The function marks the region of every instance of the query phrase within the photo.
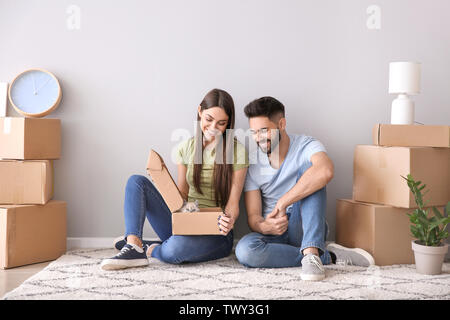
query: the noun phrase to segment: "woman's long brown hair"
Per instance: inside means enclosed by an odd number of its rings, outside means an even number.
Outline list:
[[[212,107],[219,107],[223,109],[228,116],[228,121],[226,129],[219,141],[217,141],[213,176],[214,194],[217,206],[224,208],[228,200],[230,193],[232,181],[234,150],[234,137],[233,130],[227,129],[234,129],[235,121],[235,113],[234,102],[232,98],[226,91],[219,89],[214,89],[206,94],[200,105],[202,111]],[[193,178],[196,191],[203,195],[200,185],[203,159],[203,134],[200,123],[200,117],[197,113],[197,127],[195,139],[194,156],[194,167]]]

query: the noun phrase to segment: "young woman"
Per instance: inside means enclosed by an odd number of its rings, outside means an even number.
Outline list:
[[[233,226],[239,214],[239,202],[248,166],[247,154],[244,146],[231,135],[235,120],[235,112],[233,98],[226,92],[219,89],[213,89],[206,95],[198,108],[197,121],[197,131],[195,136],[179,144],[177,151],[178,187],[184,199],[191,202],[198,199],[199,207],[222,207],[225,214],[221,216],[218,222],[222,235],[172,235],[171,213],[159,192],[147,177],[133,174],[128,180],[125,191],[124,215],[125,219],[125,236],[117,238],[113,246],[120,251],[116,256],[102,261],[101,266],[103,270],[110,270],[149,265],[147,257],[153,257],[168,263],[177,264],[188,262],[199,262],[222,258],[230,255],[233,244]],[[153,229],[162,242],[143,243],[142,235],[145,218],[148,219]]]

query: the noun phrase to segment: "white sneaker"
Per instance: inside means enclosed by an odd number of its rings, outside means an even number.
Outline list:
[[[302,266],[301,277],[302,280],[310,281],[314,281],[323,280],[325,277],[325,270],[319,256],[318,256],[314,254],[306,254],[308,255],[304,256],[301,262]]]
[[[111,258],[105,259],[101,262],[101,268],[104,270],[112,270],[123,269],[133,267],[147,266],[149,263],[144,248],[141,248],[134,244],[125,244],[125,245],[118,254]]]
[[[336,264],[345,265],[350,265],[368,267],[375,264],[374,258],[371,254],[364,250],[360,248],[348,248],[335,243],[330,243],[326,248],[326,250],[333,253],[336,257]]]

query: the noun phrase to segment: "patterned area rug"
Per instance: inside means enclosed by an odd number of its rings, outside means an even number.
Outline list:
[[[27,280],[19,287],[5,295],[2,299],[82,299],[86,300],[101,299],[196,299],[200,300],[237,299],[361,299],[450,299],[450,263],[444,263],[442,275],[432,276],[417,274],[414,265],[397,265],[382,267],[375,266],[367,268],[352,266],[326,265],[326,279],[319,282],[309,282],[300,280],[300,268],[262,269],[250,269],[239,264],[234,255],[219,260],[198,264],[172,265],[163,263],[150,257],[150,266],[118,271],[104,271],[100,269],[100,263],[103,258],[113,256],[117,252],[113,249],[86,249],[71,251],[51,263],[44,269]]]

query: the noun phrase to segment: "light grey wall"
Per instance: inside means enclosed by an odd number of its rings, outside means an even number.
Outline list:
[[[327,217],[331,228],[330,239],[334,239],[336,198],[351,198],[352,184],[353,151],[356,144],[371,144],[371,128],[376,122],[389,123],[392,97],[388,93],[388,62],[410,60],[422,62],[422,93],[416,97],[416,120],[426,124],[450,124],[450,2],[446,0],[363,0],[281,1],[243,0],[100,1],[0,0],[0,81],[11,81],[16,74],[30,67],[41,67],[53,72],[60,79],[63,90],[63,99],[59,108],[48,117],[62,118],[62,158],[55,162],[55,198],[68,201],[68,237],[112,237],[124,233],[123,208],[125,182],[131,174],[145,174],[145,165],[149,148],[155,148],[166,158],[177,141],[171,141],[171,135],[178,127],[193,131],[196,108],[207,91],[216,87],[227,90],[235,100],[237,112],[237,127],[248,128],[243,108],[251,99],[270,94],[282,101],[287,109],[288,132],[310,134],[323,142],[335,164],[335,177],[328,187]],[[373,3],[381,8],[381,30],[371,30],[365,25],[370,16],[365,10]],[[72,3],[81,9],[80,29],[70,30],[66,24],[71,15],[65,11]],[[247,231],[245,212],[241,214],[237,227],[238,238]],[[152,237],[155,233],[146,225],[145,236]],[[168,164],[175,178],[175,164]],[[9,116],[18,116],[9,106]]]

